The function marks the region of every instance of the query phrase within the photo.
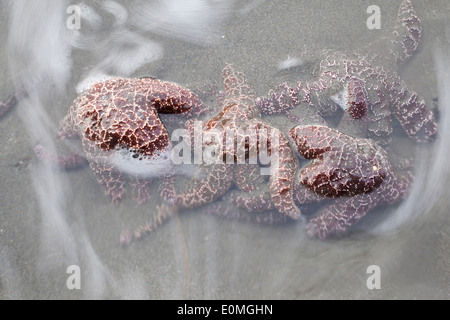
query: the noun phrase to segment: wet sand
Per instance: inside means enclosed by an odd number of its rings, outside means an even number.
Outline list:
[[[132,228],[150,219],[158,202],[156,184],[152,190],[154,196],[147,206],[137,207],[129,196],[120,206],[112,205],[88,167],[55,174],[62,187],[61,211],[56,214],[64,223],[52,220],[54,216],[45,212],[37,196],[40,186],[38,177],[45,177],[45,173],[33,154],[34,139],[30,138],[20,114],[25,106],[21,104],[0,120],[0,280],[0,299],[73,299],[88,298],[215,299],[450,299],[449,193],[426,206],[430,209],[412,223],[389,235],[373,235],[366,229],[377,222],[375,213],[384,219],[398,206],[377,211],[346,237],[337,240],[319,241],[306,238],[301,223],[282,226],[260,226],[208,216],[201,210],[183,211],[152,234],[126,248],[119,247],[119,233],[126,227]],[[316,3],[305,1],[268,1],[243,14],[244,4],[238,3],[235,12],[223,27],[217,45],[202,46],[151,34],[146,35],[164,46],[164,57],[137,70],[135,76],[149,75],[189,86],[215,81],[221,86],[221,69],[229,62],[245,74],[258,95],[264,95],[272,86],[293,78],[292,72],[277,71],[277,64],[286,58],[299,56],[303,52],[323,49],[346,50],[361,47],[373,40],[389,34],[398,9],[398,1],[377,1],[382,10],[382,29],[369,31],[366,26],[368,1],[330,1]],[[435,48],[440,44],[448,49],[450,11],[446,0],[412,2],[423,24],[424,34],[419,50],[400,72],[403,79],[429,103],[438,95],[434,57]],[[92,67],[91,56],[77,50],[73,56],[73,69],[65,97],[54,100],[51,105],[46,105],[56,126],[75,96],[74,88],[85,71]],[[8,70],[7,47],[0,46],[0,97],[5,98],[13,89],[12,76]],[[67,267],[73,264],[81,267],[81,290],[67,290]],[[381,266],[381,290],[368,290],[366,268],[371,265]],[[8,15],[3,5],[0,15],[0,42],[7,44]],[[400,137],[398,143],[410,152],[415,150],[411,142]],[[435,177],[447,181],[448,175]],[[427,203],[427,199],[417,199],[421,203]]]

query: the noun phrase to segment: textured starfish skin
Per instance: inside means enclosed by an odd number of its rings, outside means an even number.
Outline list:
[[[40,159],[51,165],[52,167],[57,168],[64,170],[68,170],[72,169],[77,168],[86,163],[86,159],[82,156],[76,152],[72,152],[69,156],[65,156],[55,155],[51,153],[41,145],[37,145],[34,149],[34,152],[38,159]]]
[[[346,196],[353,196],[357,194],[370,192],[379,187],[386,177],[389,164],[386,153],[380,146],[369,139],[355,139],[329,127],[309,125],[310,126],[298,126],[290,130],[291,134],[300,154],[307,159],[313,159],[312,163],[300,170],[300,183],[304,184],[317,194],[329,197]]]
[[[257,99],[257,105],[265,115],[285,112],[301,104],[311,105],[317,108],[323,116],[329,116],[334,114],[340,106],[356,119],[362,116],[357,108],[351,106],[354,102],[362,99],[366,101],[366,117],[368,137],[376,140],[383,144],[389,143],[392,130],[391,117],[396,118],[408,136],[418,142],[427,142],[433,140],[437,132],[437,125],[433,114],[416,92],[409,89],[407,85],[399,76],[397,72],[398,66],[408,60],[417,48],[419,44],[422,31],[420,22],[409,0],[403,0],[399,9],[397,23],[392,34],[392,38],[381,40],[365,50],[358,50],[348,54],[326,50],[314,55],[319,58],[320,63],[315,67],[313,74],[317,79],[312,82],[299,82],[296,87],[291,87],[286,82],[270,90],[268,96]],[[386,48],[386,55],[379,55],[380,48]]]
[[[117,146],[125,145],[129,148],[138,150],[140,154],[151,156],[164,150],[169,146],[169,135],[163,124],[159,118],[157,113],[186,113],[194,106],[200,106],[201,102],[193,93],[175,84],[151,78],[133,79],[116,78],[93,85],[88,91],[78,97],[71,106],[67,115],[61,122],[59,137],[63,138],[76,135],[94,142],[96,146],[103,150],[108,151],[113,149]]]
[[[300,126],[292,129],[291,133],[300,153],[307,158],[315,160],[300,171],[299,184],[295,186],[295,195],[298,203],[306,203],[316,201],[322,201],[324,197],[334,198],[332,202],[324,205],[307,224],[306,228],[308,235],[322,239],[344,233],[370,211],[375,207],[384,204],[392,204],[404,198],[408,193],[412,178],[411,173],[398,174],[390,163],[387,152],[373,140],[369,139],[355,138],[345,135],[334,129],[322,126]]]
[[[199,98],[187,89],[176,84],[152,78],[133,79],[129,78],[114,78],[95,84],[75,99],[67,114],[61,122],[58,137],[62,139],[76,137],[81,139],[85,156],[96,176],[99,183],[103,185],[114,202],[118,202],[125,196],[125,184],[126,178],[121,170],[114,165],[111,160],[118,152],[130,153],[133,161],[150,160],[160,157],[171,147],[168,132],[157,113],[174,113],[181,114],[190,113],[202,107],[202,103]],[[132,179],[139,203],[144,202],[148,199],[148,188],[149,180],[137,176]],[[37,146],[36,151],[37,156],[46,159],[42,146]],[[67,163],[71,165],[73,161],[69,158],[60,158],[62,164]]]
[[[276,152],[278,156],[279,166],[271,166],[271,173],[269,185],[271,200],[278,211],[295,219],[300,216],[300,210],[295,204],[293,198],[293,183],[294,175],[298,168],[298,162],[290,147],[288,140],[279,130],[264,122],[260,118],[260,113],[254,103],[254,92],[246,83],[243,73],[235,72],[231,65],[227,65],[223,70],[223,79],[225,90],[225,96],[222,111],[203,125],[201,130],[204,136],[214,132],[221,134],[219,139],[223,139],[223,156],[224,163],[213,164],[204,167],[209,171],[205,178],[194,178],[188,190],[177,195],[176,202],[183,207],[196,207],[213,201],[225,193],[230,187],[234,180],[240,189],[247,192],[257,188],[251,186],[258,178],[252,176],[252,171],[241,171],[241,175],[236,173],[240,165],[236,163],[243,154],[248,160],[248,154],[258,154],[261,150],[260,143],[251,143],[251,141],[260,141],[265,132],[268,140],[267,147],[269,155]],[[226,139],[231,135],[238,146],[239,141],[248,141],[243,144],[242,149],[226,143]],[[205,141],[203,147],[209,147],[213,144]],[[246,181],[241,181],[244,176]]]
[[[370,139],[356,138],[346,135],[335,129],[319,125],[295,126],[290,132],[293,140],[302,156],[313,161],[298,172],[298,177],[294,185],[294,197],[298,205],[304,205],[315,202],[323,203],[322,207],[311,218],[307,218],[306,227],[307,234],[312,237],[323,239],[344,234],[353,225],[377,206],[395,203],[407,196],[412,180],[412,174],[407,170],[408,162],[401,159],[396,159],[401,165],[402,170],[394,168],[385,150],[377,143]],[[273,207],[267,194],[261,191],[259,199],[255,198],[246,199],[242,194],[236,197],[238,207],[242,208],[256,217],[248,217],[238,210],[212,210],[211,214],[222,217],[267,223],[281,223],[280,219],[272,212],[269,219],[263,220],[264,216],[255,212],[261,212],[267,215]]]
[[[350,227],[356,223],[376,206],[393,204],[401,200],[407,196],[409,191],[412,179],[411,174],[397,175],[391,172],[385,179],[381,186],[370,193],[362,193],[349,198],[344,197],[335,199],[333,203],[325,206],[317,212],[313,218],[309,220],[306,226],[306,231],[309,236],[324,239],[333,236],[343,235]]]
[[[267,96],[256,99],[256,106],[266,115],[285,114],[291,123],[297,123],[290,131],[291,138],[297,146],[300,156],[313,161],[299,171],[294,186],[294,197],[298,205],[319,201],[323,206],[306,224],[307,234],[313,237],[324,238],[343,234],[376,206],[394,203],[406,197],[413,177],[409,171],[403,172],[391,164],[395,156],[385,151],[391,141],[392,118],[396,118],[407,135],[416,142],[428,142],[433,140],[437,133],[437,125],[433,114],[415,92],[410,89],[397,73],[398,66],[408,60],[418,47],[422,31],[420,23],[409,0],[403,0],[399,9],[396,26],[390,39],[382,39],[370,47],[349,53],[334,52],[329,50],[321,51],[313,72],[315,80],[310,82],[300,82],[295,86],[283,83],[270,90]],[[266,193],[261,193],[259,201],[252,199],[242,202],[243,195],[237,197],[237,205],[251,212],[258,212],[272,209]],[[323,117],[334,116],[340,107],[345,111],[336,129],[315,118],[305,118],[299,115],[308,115],[312,107]],[[383,56],[380,50],[386,49]]]

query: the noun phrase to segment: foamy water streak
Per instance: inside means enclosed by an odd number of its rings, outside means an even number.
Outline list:
[[[20,293],[23,284],[18,273],[19,268],[15,262],[16,257],[12,256],[7,247],[0,241],[0,273],[2,276],[0,279],[0,283],[4,293],[4,295],[2,295],[2,299],[23,299],[23,297]]]
[[[18,112],[27,129],[32,144],[44,141],[47,149],[53,153],[58,153],[54,141],[57,125],[49,116],[49,108],[67,108],[67,106],[55,104],[56,97],[65,94],[64,90],[69,77],[72,64],[71,55],[71,37],[65,23],[67,2],[39,1],[41,2],[15,1],[10,8],[11,21],[8,42],[9,64],[17,89],[24,89],[28,97],[20,104]],[[30,173],[40,210],[33,208],[29,209],[40,214],[39,220],[40,235],[38,260],[32,262],[38,274],[53,275],[56,279],[62,276],[69,265],[79,265],[86,270],[83,293],[86,298],[104,298],[109,284],[114,287],[114,280],[109,274],[103,263],[94,250],[82,219],[85,213],[81,207],[69,208],[66,195],[74,193],[65,176],[48,165],[40,164],[31,167]],[[67,213],[74,211],[77,218],[69,224]]]
[[[95,64],[86,77],[96,77],[100,74],[109,74],[119,76],[128,76],[144,65],[160,59],[163,55],[163,49],[161,45],[141,35],[135,31],[131,31],[126,25],[128,18],[128,12],[126,8],[114,1],[106,1],[103,5],[97,12],[94,8],[85,4],[79,4],[81,15],[81,28],[71,30],[71,44],[76,48],[91,52],[92,53]],[[113,19],[105,19],[101,17],[108,14],[113,16]]]
[[[24,123],[33,142],[40,141],[48,141],[50,150],[55,151],[55,147],[52,143],[55,127],[43,105],[50,102],[45,98],[62,94],[68,79],[71,66],[69,39],[66,32],[64,16],[67,4],[63,1],[55,3],[51,1],[32,2],[24,1],[16,1],[12,4],[10,14],[11,20],[8,42],[9,64],[12,74],[16,75],[15,84],[18,89],[24,89],[29,96],[21,103],[18,113]],[[37,264],[38,270],[50,272],[64,265],[78,262],[77,245],[65,217],[66,207],[65,193],[70,189],[66,181],[47,166],[33,167],[30,172],[40,206],[41,220],[40,260]],[[48,259],[55,256],[59,259]]]
[[[450,154],[448,147],[450,143],[450,93],[448,89],[450,86],[450,55],[442,50],[437,50],[435,57],[439,98],[440,121],[439,122],[439,138],[428,148],[418,148],[416,171],[414,175],[414,183],[411,191],[408,197],[399,207],[396,211],[373,229],[371,233],[378,234],[384,234],[396,232],[401,227],[408,223],[412,223],[422,216],[432,213],[433,205],[449,197],[448,181],[444,178],[450,176],[450,168],[448,161]]]
[[[166,0],[162,1],[141,2],[132,8],[130,22],[133,27],[146,31],[194,43],[205,44],[217,42],[220,38],[221,27],[231,14],[234,7],[234,0],[213,1],[199,0]]]
[[[50,1],[35,2],[19,1],[15,1],[11,6],[10,32],[8,39],[8,49],[11,63],[17,64],[11,68],[16,68],[25,73],[21,76],[21,80],[26,80],[29,84],[33,85],[41,81],[47,81],[61,92],[64,88],[67,81],[72,63],[70,56],[70,49],[68,43],[68,37],[67,28],[60,27],[65,25],[64,15],[66,8],[65,2],[61,1],[56,4]]]
[[[116,167],[121,171],[133,176],[137,176],[141,178],[145,178],[160,177],[171,172],[172,170],[171,150],[157,155],[149,159],[145,157],[134,158],[135,154],[129,151],[129,149],[123,148],[121,149],[113,150],[109,159],[112,165]]]

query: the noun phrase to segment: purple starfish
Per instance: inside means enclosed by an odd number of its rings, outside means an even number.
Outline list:
[[[303,168],[300,172],[298,183],[295,187],[295,198],[300,203],[306,203],[324,200],[324,197],[333,198],[331,202],[324,205],[307,224],[306,228],[308,235],[322,239],[334,235],[342,234],[375,207],[382,204],[392,204],[404,198],[408,193],[412,177],[409,172],[401,174],[396,172],[390,162],[386,151],[372,139],[354,138],[343,134],[337,130],[328,127],[311,125],[294,127],[290,132],[300,154],[308,159],[313,159],[311,163]]]
[[[369,138],[373,138],[383,144],[389,143],[392,131],[391,120],[392,116],[397,119],[407,135],[417,142],[426,142],[432,140],[437,132],[437,125],[433,114],[416,92],[410,90],[405,82],[401,79],[396,71],[399,65],[409,59],[417,48],[421,37],[421,24],[409,0],[403,0],[400,6],[396,26],[392,34],[392,39],[384,39],[372,45],[372,49],[358,50],[349,54],[324,50],[318,54],[320,62],[315,69],[316,80],[312,82],[299,82],[294,88],[284,83],[269,91],[269,96],[257,99],[257,105],[265,115],[286,112],[302,104],[310,105],[318,109],[323,116],[334,115],[340,106],[356,120],[362,116],[358,107],[351,103],[363,99],[367,102],[366,120]],[[386,55],[379,55],[379,48],[386,48]],[[352,92],[358,96],[352,96]]]
[[[78,162],[86,158],[95,174],[99,183],[106,187],[106,193],[112,197],[113,202],[118,202],[124,197],[126,176],[124,173],[128,173],[136,190],[137,198],[139,203],[145,202],[149,198],[148,187],[151,181],[150,177],[162,172],[167,172],[172,165],[169,156],[171,145],[168,132],[157,113],[172,113],[183,114],[192,113],[202,108],[202,102],[197,96],[187,89],[176,84],[152,78],[133,79],[129,78],[114,78],[95,84],[76,98],[65,117],[61,122],[58,138],[63,139],[77,137],[81,140],[85,156],[74,155],[68,157],[52,156],[40,145],[35,148],[36,155],[44,160],[65,168],[76,166]]]
[[[278,211],[295,219],[299,218],[300,212],[293,199],[293,185],[295,173],[298,169],[298,162],[291,148],[287,139],[280,131],[269,124],[261,120],[259,110],[255,107],[253,90],[247,85],[243,73],[235,72],[231,65],[227,65],[223,70],[223,79],[225,90],[225,96],[221,112],[203,124],[200,129],[203,135],[214,134],[220,136],[219,141],[211,142],[203,141],[202,150],[220,145],[225,146],[218,156],[219,163],[203,165],[207,172],[202,178],[195,177],[186,191],[177,194],[176,203],[181,207],[197,207],[212,202],[226,192],[234,181],[240,190],[250,193],[249,197],[253,199],[258,198],[257,185],[262,183],[258,164],[244,164],[248,161],[251,154],[260,155],[262,141],[264,136],[267,140],[268,155],[276,153],[278,157],[278,165],[271,166],[271,172],[269,184],[269,192],[271,200]],[[239,165],[239,160],[243,160],[243,164]],[[226,143],[231,138],[232,144]],[[244,143],[240,147],[240,142]]]

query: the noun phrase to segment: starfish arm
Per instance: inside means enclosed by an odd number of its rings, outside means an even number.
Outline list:
[[[223,103],[224,107],[230,104],[230,103],[226,101],[237,101],[243,105],[249,107],[249,109],[256,109],[254,103],[255,95],[253,90],[246,82],[244,74],[240,72],[235,71],[232,65],[229,64],[223,69],[222,74],[226,97]]]
[[[203,104],[199,97],[188,89],[174,83],[168,82],[153,78],[144,78],[142,79],[136,79],[138,86],[136,92],[137,94],[141,93],[145,95],[147,103],[154,107],[158,113],[177,113],[175,114],[197,112],[203,108]]]
[[[97,147],[95,142],[88,139],[82,140],[83,149],[86,155],[86,158],[99,184],[105,188],[105,194],[109,195],[113,203],[118,204],[124,199],[126,193],[125,184],[125,179],[122,172],[113,165],[112,165],[110,157],[111,154]]]
[[[361,50],[356,50],[362,55],[370,54],[366,57],[374,64],[387,64],[394,68],[408,61],[418,47],[421,39],[422,31],[421,21],[417,16],[410,0],[402,0],[398,12],[395,26],[390,37],[379,39],[369,44]],[[378,52],[387,52],[388,56],[380,55]]]
[[[370,211],[375,207],[382,204],[392,204],[406,197],[408,193],[410,185],[410,176],[391,176],[384,181],[384,185],[372,193],[359,194],[355,196],[335,199],[335,202],[322,208],[306,225],[307,234],[312,237],[323,239],[345,233],[350,227],[356,223]]]
[[[120,237],[120,244],[124,246],[130,244],[133,239],[136,240],[142,239],[146,235],[147,235],[155,230],[172,217],[178,213],[178,207],[175,205],[163,204],[156,206],[156,211],[153,215],[151,220],[144,224],[136,228],[132,235],[128,229],[123,231]]]
[[[168,203],[172,203],[175,202],[176,195],[175,186],[175,176],[172,174],[168,174],[163,177],[163,178],[160,184],[159,185],[158,189],[160,196],[163,200],[164,201]]]
[[[307,223],[306,228],[307,234],[312,237],[323,239],[332,236],[343,234],[376,206],[386,204],[392,204],[405,198],[408,194],[412,179],[412,174],[408,171],[399,174],[393,171],[391,165],[386,166],[388,173],[381,185],[381,186],[371,192],[365,193],[361,193],[351,197],[344,197],[333,199],[334,202],[324,207]]]
[[[230,165],[224,164],[212,164],[204,167],[207,174],[202,178],[198,175],[195,177],[186,191],[179,193],[175,196],[175,202],[179,207],[188,208],[195,208],[208,203],[212,202],[222,195],[230,188],[233,176],[230,172]]]
[[[121,172],[107,165],[103,165],[92,160],[89,164],[94,173],[96,177],[98,182],[106,189],[106,193],[111,197],[113,203],[118,203],[122,201],[125,196],[125,182],[122,176]]]
[[[152,179],[142,179],[138,177],[136,177],[130,183],[133,190],[133,193],[136,199],[136,204],[141,205],[145,203],[149,200],[150,197],[149,186],[152,182]]]
[[[421,38],[422,30],[420,19],[417,16],[410,0],[403,0],[400,5],[397,17],[397,24],[393,32],[392,48],[390,53],[396,62],[399,64],[403,63],[409,59],[416,50],[419,44]]]
[[[390,89],[390,99],[392,106],[393,114],[409,137],[418,142],[428,142],[433,140],[437,133],[437,124],[433,112],[428,108],[423,100],[419,98],[417,93],[408,89],[407,85],[399,77],[395,77],[392,82]]]
[[[271,195],[266,185],[257,190],[250,192],[241,192],[237,193],[237,192],[232,193],[231,197],[238,208],[242,208],[249,212],[264,212],[275,208],[271,199]]]
[[[68,113],[66,115],[61,121],[59,125],[58,139],[62,140],[64,139],[77,137],[79,135],[77,125],[76,125],[74,117],[76,113],[76,103],[78,100],[77,98],[74,103],[69,109]]]
[[[322,201],[324,200],[324,196],[316,193],[307,186],[301,183],[296,183],[294,186],[294,198],[298,204],[305,204]]]
[[[267,97],[261,97],[256,99],[255,103],[262,113],[268,115],[281,113],[289,110],[300,104],[301,100],[299,100],[299,93],[301,96],[301,84],[300,82],[299,87],[295,88],[290,87],[287,83],[283,83],[270,90]]]
[[[373,202],[381,204],[393,204],[407,197],[409,193],[410,189],[413,179],[412,173],[408,170],[404,170],[400,172],[391,173],[385,180],[380,188],[375,192],[375,196],[372,197]]]
[[[348,228],[360,220],[374,205],[366,200],[367,196],[366,194],[360,194],[350,198],[342,198],[336,199],[334,203],[330,204],[319,210],[316,217],[312,218],[306,225],[306,232],[311,237],[323,239],[341,234],[347,231]]]
[[[247,211],[243,209],[236,208],[229,205],[225,206],[222,202],[211,206],[206,209],[206,213],[217,217],[226,219],[230,219],[265,225],[269,225],[284,224],[292,221],[288,216],[281,214],[275,210],[268,211],[257,213]]]
[[[49,164],[53,167],[63,170],[68,170],[76,168],[81,166],[86,163],[86,159],[82,156],[74,152],[67,156],[63,156],[51,154],[48,150],[41,145],[37,145],[34,149],[34,152],[37,158],[41,161]]]
[[[235,182],[240,190],[239,192],[235,192],[232,196],[237,207],[245,209],[250,212],[261,212],[274,209],[273,203],[272,203],[269,190],[265,178],[261,174],[261,169],[259,165],[255,164],[238,164],[235,171]]]
[[[282,133],[278,131],[279,142],[276,149],[273,148],[274,142],[272,139],[271,143],[272,147],[271,152],[272,154],[277,153],[278,163],[271,163],[270,174],[269,188],[272,200],[278,211],[294,219],[300,218],[301,213],[299,208],[295,205],[293,194],[294,178],[299,167],[298,161],[294,154],[286,137]]]
[[[368,87],[367,94],[369,103],[368,103],[367,128],[367,137],[373,139],[383,145],[388,145],[391,141],[392,126],[391,119],[391,111],[387,94],[386,95],[387,90],[385,81],[380,81],[371,77],[368,81],[372,83],[367,85]],[[379,74],[383,74],[384,79],[386,77],[385,70],[381,69]]]
[[[260,173],[260,169],[259,165],[255,164],[237,164],[235,170],[235,182],[240,190],[246,192],[250,192],[254,190],[258,189],[265,184],[265,179]]]
[[[335,129],[333,129],[323,125],[299,125],[292,128],[289,132],[300,154],[307,159],[320,159],[328,152],[335,152],[337,151],[342,152],[354,138],[346,135]]]

